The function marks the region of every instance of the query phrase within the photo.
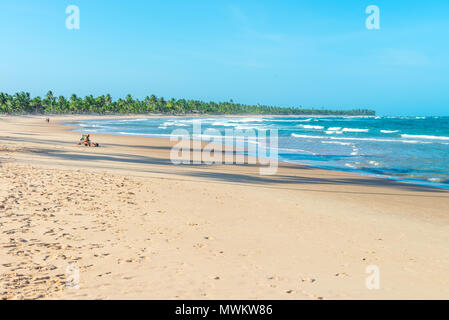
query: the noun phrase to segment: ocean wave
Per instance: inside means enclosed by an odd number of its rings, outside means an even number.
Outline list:
[[[324,136],[320,136],[304,135],[292,133],[291,136],[296,138],[313,139],[321,139],[325,141],[334,140],[339,140],[358,141],[362,141],[383,142],[406,143],[409,143],[428,144],[432,142],[428,142],[416,140],[408,140],[394,139],[370,138],[348,137],[342,137],[330,136],[332,137]]]
[[[262,118],[244,118],[242,119],[233,119],[227,120],[227,122],[234,123],[239,123],[256,122],[262,122],[266,120]]]
[[[133,122],[144,121],[149,120],[144,118],[143,119],[141,118],[139,119],[122,119],[117,121],[120,122]]]
[[[386,139],[370,138],[366,138],[348,137],[330,137],[330,139],[347,140],[360,141],[364,141],[383,142],[406,142],[406,140],[402,140],[396,139],[397,140],[391,139]],[[415,141],[418,142],[420,141]],[[410,140],[409,142],[411,142]]]
[[[235,128],[235,130],[254,130],[263,131],[267,131],[268,129],[258,127],[257,124],[252,124],[254,125],[237,125]]]
[[[229,127],[233,126],[231,127],[235,127],[238,125],[234,123],[223,122],[217,121],[210,124],[213,126],[222,126]]]
[[[359,155],[359,149],[354,146],[353,147],[353,152],[350,154],[353,156]]]
[[[321,141],[321,143],[326,144],[334,144],[346,146],[351,146],[354,144],[352,143],[345,142],[333,141]]]
[[[266,122],[308,122],[312,121],[312,118],[304,119],[300,118],[290,119],[282,119],[272,118],[268,118],[263,120]]]
[[[139,133],[125,132],[118,132],[114,134],[116,134],[132,136],[141,136],[146,137],[144,136],[153,137],[163,137],[180,136],[184,136],[182,135],[164,134],[158,134],[154,133],[154,134]]]
[[[317,154],[311,151],[306,150],[302,149],[286,148],[278,148],[279,152],[280,151],[295,152],[293,153],[299,152],[308,153],[313,155],[317,155]]]
[[[311,129],[320,130],[325,128],[322,126],[306,125],[301,125],[299,126],[305,129]]]
[[[392,133],[396,133],[400,131],[398,130],[380,130],[381,133],[386,133],[387,134]]]
[[[400,142],[404,143],[413,144],[432,144],[432,142],[421,141],[415,140],[401,140]]]
[[[188,125],[184,123],[182,123],[175,121],[169,121],[165,122],[161,125],[166,127],[169,126],[174,126],[187,127]]]
[[[317,136],[303,135],[292,133],[291,136],[297,138],[307,138],[318,139],[322,139],[325,138],[323,139],[327,138],[322,136]]]
[[[343,131],[341,127],[329,127],[325,133],[329,135],[334,134],[343,134]]]
[[[103,127],[101,125],[86,123],[80,123],[79,125],[80,127],[91,128],[99,128]]]
[[[367,132],[370,130],[368,129],[349,128],[343,128],[342,131],[345,132]]]
[[[449,140],[449,137],[445,136],[441,136],[425,135],[416,135],[402,134],[401,137],[406,138],[422,139],[437,140]]]
[[[368,161],[369,164],[377,167],[382,165],[380,164],[382,163],[380,163],[376,161],[370,160],[372,161]]]

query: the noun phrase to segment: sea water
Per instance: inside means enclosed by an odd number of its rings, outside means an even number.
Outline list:
[[[194,121],[200,120],[203,132],[210,128],[217,129],[222,135],[227,129],[250,130],[261,130],[278,129],[278,149],[279,161],[298,163],[322,168],[348,171],[394,179],[406,182],[449,188],[449,117],[275,117],[249,117],[245,118],[215,117],[211,116],[202,118],[179,118],[98,120],[82,121],[75,123],[80,127],[77,131],[93,133],[162,137],[169,137],[174,129],[182,128],[192,133]]]

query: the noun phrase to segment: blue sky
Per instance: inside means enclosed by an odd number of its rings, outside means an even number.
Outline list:
[[[448,0],[406,1],[357,0],[343,1],[261,1],[188,1],[170,0],[164,1],[56,0],[1,0],[0,5],[0,31],[2,42],[0,53],[0,92],[28,91],[35,95],[44,95],[50,88],[58,95],[111,93],[115,99],[128,93],[140,98],[153,93],[159,96],[221,101],[232,99],[244,103],[257,103],[269,105],[338,108],[366,107],[375,109],[379,114],[414,115],[449,115],[449,4]],[[69,30],[65,27],[66,7],[72,4],[80,6],[81,30]],[[380,8],[380,30],[367,30],[365,7],[375,4]]]

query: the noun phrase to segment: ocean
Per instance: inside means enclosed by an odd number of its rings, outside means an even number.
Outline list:
[[[449,188],[449,117],[318,117],[263,117],[229,118],[211,116],[202,118],[123,119],[111,120],[95,120],[67,123],[81,127],[75,131],[94,133],[162,137],[170,137],[172,130],[182,128],[192,133],[194,121],[201,120],[202,130],[215,129],[224,135],[225,129],[238,129],[243,130],[254,129],[261,130],[278,129],[278,151],[279,161],[303,164],[326,169],[339,170],[392,179],[400,181],[444,188]]]

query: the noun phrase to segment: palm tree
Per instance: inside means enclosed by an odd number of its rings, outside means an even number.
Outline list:
[[[0,106],[1,112],[3,112],[7,113],[11,111],[10,109],[11,107],[11,97],[9,94],[5,93],[0,93]]]
[[[13,98],[13,111],[18,113],[23,112],[30,112],[31,110],[31,103],[30,94],[22,91],[23,92],[16,93]]]
[[[35,113],[43,113],[44,110],[43,107],[41,98],[38,96],[31,100],[31,106]]]
[[[108,112],[129,113],[145,113],[149,112],[172,113],[202,113],[225,114],[240,114],[245,113],[260,114],[264,113],[268,114],[293,115],[313,114],[330,115],[375,115],[374,111],[360,108],[351,110],[332,110],[320,108],[321,109],[306,109],[301,106],[297,107],[283,108],[275,106],[253,105],[236,104],[232,99],[228,102],[205,102],[197,100],[171,99],[167,102],[163,97],[157,98],[154,94],[149,97],[148,96],[142,101],[138,99],[134,100],[129,93],[124,100],[120,98],[114,102],[110,94],[94,98],[91,94],[83,99],[79,98],[73,93],[68,102],[64,96],[59,96],[57,101],[52,91],[48,92],[43,100],[39,97],[31,98],[30,94],[26,92],[18,92],[12,96],[6,93],[0,93],[0,112],[17,113],[46,112],[71,113],[93,112],[102,113]]]
[[[110,94],[107,94],[105,98],[105,102],[108,107],[112,102],[112,98]]]
[[[52,91],[48,91],[44,100],[43,101],[44,106],[45,108],[45,112],[54,112],[55,102],[55,98]]]
[[[58,99],[57,105],[57,109],[58,113],[61,113],[65,111],[69,110],[69,103],[65,98],[64,96],[59,96]]]

